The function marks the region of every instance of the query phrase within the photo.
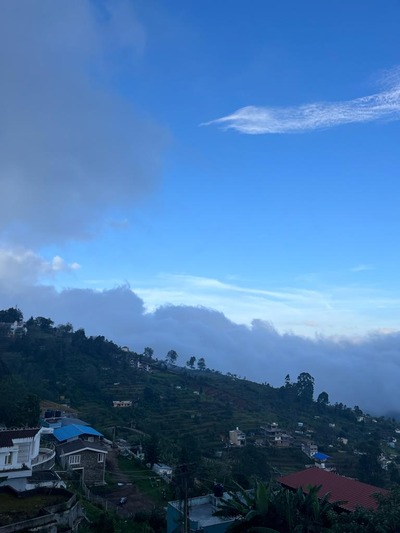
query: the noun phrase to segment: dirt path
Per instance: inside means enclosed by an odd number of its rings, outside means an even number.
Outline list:
[[[102,495],[111,502],[116,505],[119,503],[121,497],[127,498],[126,504],[118,507],[118,515],[126,517],[132,516],[139,511],[151,511],[155,506],[153,501],[145,495],[139,492],[136,486],[130,480],[129,475],[121,471],[119,467],[117,457],[118,452],[115,450],[110,450],[107,457],[107,462],[106,466],[107,472],[111,473],[116,483],[121,485],[109,487],[109,491],[108,491]]]

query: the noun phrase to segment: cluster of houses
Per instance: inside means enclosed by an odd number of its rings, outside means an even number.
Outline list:
[[[76,531],[85,514],[76,495],[67,490],[64,482],[57,473],[56,461],[67,471],[80,469],[83,479],[90,484],[104,483],[104,469],[107,450],[102,441],[102,435],[84,422],[72,419],[71,412],[66,413],[61,405],[53,404],[53,410],[47,404],[42,411],[41,426],[32,428],[0,428],[0,492],[8,491],[11,507],[13,499],[23,497],[28,503],[30,495],[41,494],[42,507],[38,507],[35,515],[24,516],[19,513],[9,515],[14,519],[8,525],[2,526],[1,530],[13,532],[33,531],[51,533],[55,533],[60,530],[66,531]],[[59,503],[45,506],[49,493],[56,495]]]
[[[12,429],[0,428],[0,488],[8,487],[19,493],[40,487],[65,488],[65,484],[56,472],[56,463],[61,471],[78,473],[82,481],[87,485],[100,485],[105,483],[105,471],[107,455],[111,444],[101,433],[84,421],[77,418],[78,413],[65,405],[48,402],[41,402],[41,427]],[[377,492],[384,494],[383,490],[339,475],[326,465],[330,457],[320,452],[317,445],[310,439],[301,438],[306,435],[299,424],[296,438],[275,423],[270,423],[260,428],[256,435],[251,435],[251,440],[255,445],[285,448],[293,445],[294,438],[301,441],[301,449],[315,463],[302,471],[277,479],[282,486],[295,491],[301,486],[306,493],[308,486],[321,485],[321,494],[330,493],[332,501],[341,501],[341,511],[352,512],[359,505],[369,508],[375,508],[376,502],[372,495]],[[213,494],[198,498],[194,498],[189,501],[189,513],[190,531],[197,531],[221,533],[231,525],[232,519],[213,516],[221,497],[227,497],[219,485]],[[168,502],[168,533],[173,533],[182,519],[182,502]],[[229,432],[229,446],[242,447],[247,445],[247,435],[237,427]],[[168,482],[172,479],[173,468],[164,464],[154,464],[153,471]],[[112,402],[115,408],[131,407],[132,401],[118,400]],[[140,445],[136,451],[128,451],[135,457],[144,461],[144,455]],[[394,436],[389,442],[397,442]],[[342,437],[343,445],[348,444]]]
[[[65,487],[64,483],[55,471],[56,460],[63,470],[80,473],[82,481],[89,485],[103,484],[105,480],[105,467],[108,448],[104,440],[104,436],[84,421],[75,418],[76,413],[64,406],[50,402],[42,402],[41,411],[41,427],[13,429],[0,429],[0,487],[10,487],[16,491],[21,492],[40,487]]]
[[[252,433],[252,442],[257,446],[269,446],[277,448],[286,448],[292,446],[294,442],[294,437],[287,431],[279,427],[277,423],[270,423],[260,427],[256,435]],[[236,426],[236,429],[229,431],[229,445],[237,447],[245,446],[247,442],[246,434]],[[318,452],[318,449],[314,450]]]

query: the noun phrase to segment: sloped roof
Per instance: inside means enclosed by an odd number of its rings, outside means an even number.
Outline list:
[[[47,400],[41,400],[40,403],[40,407],[43,411],[45,409],[60,410],[66,412],[72,413],[76,413],[78,411],[75,409],[71,409],[68,405],[54,402]]]
[[[76,439],[76,440],[62,444],[57,447],[58,452],[60,456],[66,455],[87,449],[97,452],[108,453],[106,449],[101,443],[85,441],[81,439]]]
[[[330,456],[320,452],[318,452],[312,455],[312,459],[316,459],[321,461],[325,461],[330,458]]]
[[[70,424],[72,425],[65,426],[54,430],[54,435],[59,442],[78,437],[82,435],[91,435],[99,437],[104,436],[96,430],[89,426],[85,426],[77,424]]]
[[[72,424],[83,426],[90,426],[90,424],[78,418],[74,418],[64,417],[66,418],[61,418],[60,421],[62,427],[69,425],[74,425]]]
[[[340,508],[352,512],[358,507],[362,507],[374,510],[378,507],[377,502],[373,495],[378,493],[383,495],[388,494],[388,491],[375,486],[363,483],[317,467],[313,467],[308,469],[278,478],[277,481],[283,486],[294,489],[302,488],[306,494],[309,486],[322,486],[318,494],[322,497],[329,492],[329,501],[333,502],[338,501],[346,502],[339,505]]]
[[[11,447],[14,445],[13,440],[16,439],[33,438],[40,430],[40,428],[31,428],[27,429],[18,429],[4,430],[0,430],[0,447]]]

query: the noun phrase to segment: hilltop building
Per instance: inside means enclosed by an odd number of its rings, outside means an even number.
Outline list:
[[[241,447],[239,446],[245,446],[246,444],[246,437],[245,433],[240,430],[237,426],[235,430],[233,430],[229,431],[229,439],[230,445]]]

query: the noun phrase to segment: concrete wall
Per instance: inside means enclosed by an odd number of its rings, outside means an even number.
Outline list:
[[[64,531],[70,531],[76,528],[83,515],[82,509],[77,499],[76,495],[72,495],[68,500],[60,504],[43,508],[47,514],[36,518],[0,527],[0,533],[14,533],[34,530],[43,533],[56,533],[60,528]]]

